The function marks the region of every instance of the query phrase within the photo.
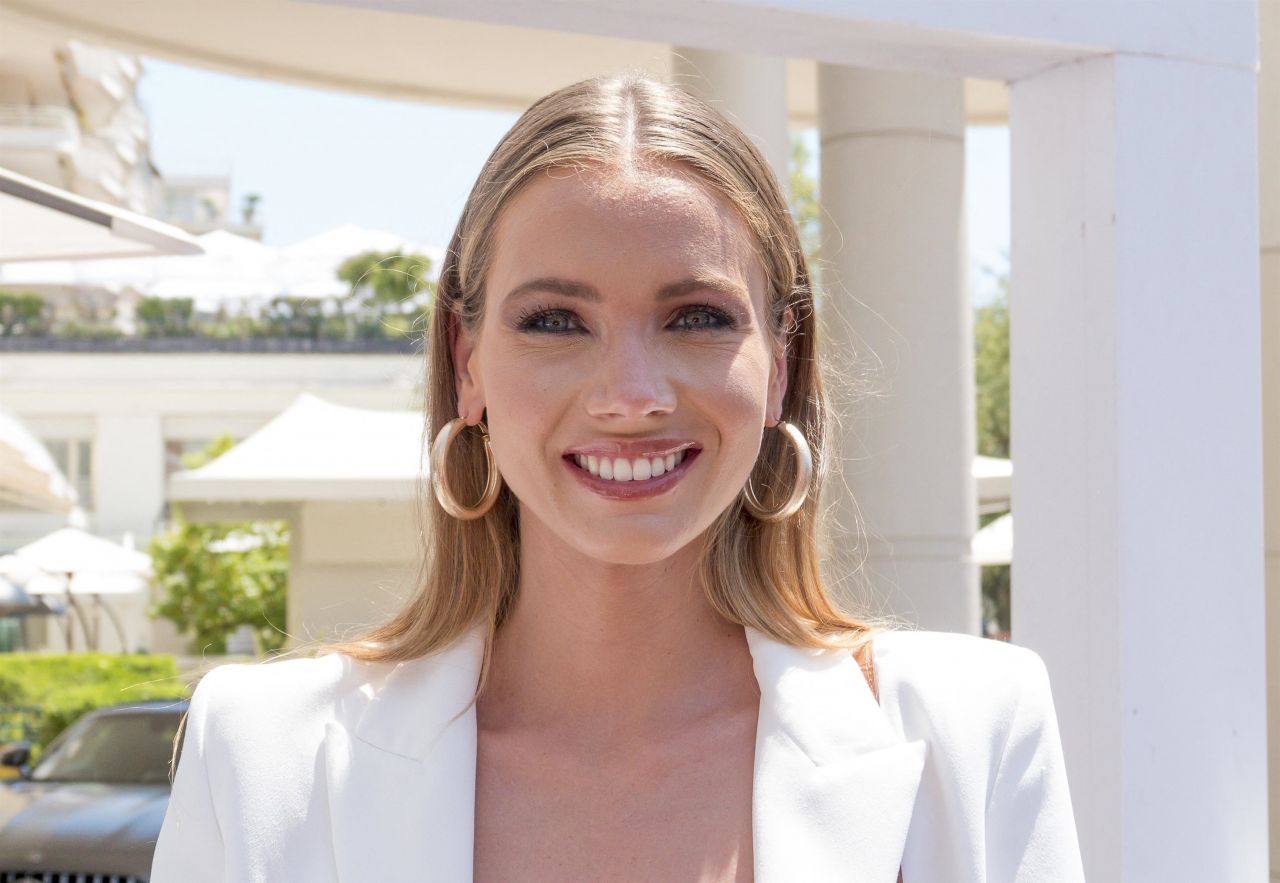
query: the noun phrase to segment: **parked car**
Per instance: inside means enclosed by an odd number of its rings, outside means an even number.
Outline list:
[[[174,740],[187,700],[170,700],[115,706],[86,713],[47,746],[34,768],[27,768],[29,747],[19,742],[0,755],[0,764],[20,768],[20,777],[0,782],[0,880],[141,883],[148,879],[153,853],[170,793],[170,763]]]

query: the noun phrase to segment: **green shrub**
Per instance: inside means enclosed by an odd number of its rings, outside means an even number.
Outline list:
[[[0,698],[9,708],[0,707],[0,729],[8,729],[4,717],[22,714],[21,706],[41,708],[33,739],[33,757],[66,727],[88,711],[106,706],[157,699],[180,699],[189,696],[188,686],[181,681],[173,656],[144,654],[122,655],[102,653],[46,654],[42,653],[0,653]]]
[[[41,336],[49,334],[52,315],[52,310],[43,297],[33,293],[12,293],[0,292],[0,336]]]
[[[194,303],[192,298],[175,298],[143,297],[138,303],[136,314],[141,335],[151,337],[184,337],[191,334]]]

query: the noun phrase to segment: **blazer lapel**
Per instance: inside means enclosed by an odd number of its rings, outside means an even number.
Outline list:
[[[752,815],[755,881],[765,883],[802,879],[895,881],[927,750],[924,740],[905,741],[888,723],[851,654],[789,647],[748,627],[746,634],[761,695],[756,741]],[[486,630],[481,625],[436,655],[397,665],[352,726],[336,720],[327,724],[323,758],[339,881],[469,881],[472,875],[477,722],[472,699],[479,675]]]
[[[889,724],[851,653],[792,648],[749,628],[745,629],[761,694],[756,744],[753,819],[754,876],[757,883],[808,879],[825,880],[893,881],[897,878],[927,749],[925,740],[905,741]]]
[[[339,881],[377,880],[381,883],[417,883],[424,880],[470,881],[472,873],[476,748],[476,718],[472,698],[478,681],[484,645],[484,627],[478,627],[436,655],[397,665],[351,728],[336,720],[325,725],[324,760],[335,859]]]

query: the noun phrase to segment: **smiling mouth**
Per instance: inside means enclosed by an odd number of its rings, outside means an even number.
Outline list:
[[[700,448],[690,447],[661,458],[609,458],[577,454],[565,454],[562,459],[578,480],[594,493],[613,499],[630,500],[648,498],[665,492],[674,486],[687,473],[701,452]]]
[[[696,456],[699,449],[691,447],[662,456],[631,458],[612,457],[583,454],[571,454],[566,456],[577,468],[603,480],[620,482],[646,481],[673,471],[685,460]]]

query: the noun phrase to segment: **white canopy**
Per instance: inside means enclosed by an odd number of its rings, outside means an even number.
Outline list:
[[[21,584],[28,594],[126,594],[143,590],[152,572],[150,556],[73,527],[67,527],[55,531],[0,558],[0,573]]]
[[[1011,493],[1012,464],[1010,459],[989,457],[979,455],[974,458],[972,465],[972,474],[976,480],[979,509],[981,513],[997,512],[1009,509]]]
[[[0,616],[28,615],[35,614],[60,614],[65,612],[65,604],[55,599],[38,599],[33,597],[15,582],[0,575]]]
[[[337,270],[344,261],[355,255],[373,251],[425,255],[432,261],[427,276],[435,279],[444,255],[443,249],[411,241],[392,233],[351,224],[346,224],[282,248],[277,272],[283,287],[290,295],[310,297],[344,297],[351,293],[350,286],[337,278]]]
[[[79,620],[87,648],[97,649],[99,645],[99,615],[105,612],[111,620],[119,637],[121,648],[127,645],[125,630],[114,608],[102,602],[101,595],[131,594],[144,591],[153,572],[150,556],[72,527],[61,529],[0,558],[0,575],[20,584],[28,596],[63,595],[67,598],[65,637],[67,649],[73,649],[72,611]],[[94,608],[92,623],[76,599],[83,595],[93,596]]]
[[[411,499],[421,467],[423,416],[419,411],[383,411],[342,406],[304,392],[265,426],[210,463],[198,469],[174,473],[169,480],[168,499],[172,501],[224,502],[263,502],[316,500]]]
[[[164,254],[200,254],[201,248],[189,235],[177,228],[109,204],[87,199],[5,169],[0,169],[0,264],[20,261]]]
[[[972,555],[975,562],[981,565],[1011,565],[1013,548],[1013,522],[1012,513],[1007,513],[991,522],[975,534],[971,544]]]
[[[27,509],[56,513],[69,513],[77,505],[77,494],[43,445],[16,416],[0,408],[0,503]]]

